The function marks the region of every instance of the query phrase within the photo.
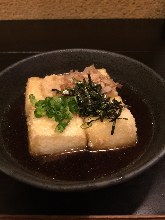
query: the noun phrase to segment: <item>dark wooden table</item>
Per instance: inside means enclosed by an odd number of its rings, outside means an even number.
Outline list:
[[[66,48],[91,48],[112,51],[126,55],[136,59],[148,65],[165,78],[165,20],[57,20],[55,21],[48,20],[44,21],[0,21],[0,70],[1,70],[17,61],[40,52]],[[10,215],[83,215],[87,216],[92,215],[165,215],[165,157],[153,167],[134,179],[119,185],[90,192],[73,192],[67,193],[51,192],[35,188],[20,182],[0,172],[0,216],[5,214]]]

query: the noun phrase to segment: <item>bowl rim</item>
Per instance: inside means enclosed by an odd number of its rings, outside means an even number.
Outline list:
[[[157,155],[149,161],[135,170],[134,170],[127,174],[124,174],[124,178],[123,176],[118,176],[112,179],[104,179],[99,178],[93,181],[75,181],[73,185],[73,182],[68,182],[68,184],[49,184],[49,182],[45,182],[45,185],[43,182],[39,182],[36,178],[29,178],[28,174],[24,174],[22,175],[21,176],[19,172],[11,172],[11,168],[7,167],[0,162],[0,170],[4,173],[20,181],[30,185],[33,186],[53,191],[83,191],[101,188],[115,185],[124,182],[133,178],[145,171],[152,166],[165,155],[165,144],[164,144]],[[151,68],[146,65],[143,63],[128,56],[127,56],[117,53],[109,51],[94,49],[76,48],[70,49],[65,49],[55,50],[44,52],[38,53],[36,54],[20,60],[9,66],[0,72],[0,77],[2,77],[5,73],[22,64],[34,59],[34,58],[37,59],[38,57],[42,57],[53,54],[66,53],[76,52],[91,53],[98,53],[110,55],[114,57],[116,57],[123,58],[132,63],[135,63],[141,66],[152,74],[161,81],[161,83],[165,85],[165,79],[163,78]]]

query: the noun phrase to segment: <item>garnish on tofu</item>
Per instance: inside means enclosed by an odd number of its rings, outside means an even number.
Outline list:
[[[80,81],[76,82],[74,88],[70,89],[66,89],[62,91],[52,89],[58,94],[61,94],[68,97],[73,96],[75,96],[78,104],[79,110],[79,115],[82,117],[97,117],[97,118],[83,123],[82,128],[86,128],[91,126],[94,121],[99,120],[103,122],[105,118],[111,120],[109,121],[114,123],[113,124],[111,134],[113,134],[114,133],[116,120],[120,117],[122,110],[124,106],[122,102],[118,101],[114,98],[115,99],[110,100],[110,97],[107,97],[106,94],[102,93],[102,86],[99,84],[94,83],[91,79],[91,77],[89,73],[88,76],[88,80],[83,79],[83,81]]]
[[[69,123],[73,116],[73,114],[79,114],[79,116],[84,118],[87,117],[95,117],[94,119],[88,120],[82,124],[81,128],[87,128],[91,126],[94,121],[99,120],[103,122],[104,119],[108,119],[109,121],[113,123],[112,126],[111,134],[113,134],[115,130],[116,119],[127,119],[125,118],[120,118],[122,110],[125,106],[122,102],[115,99],[116,98],[110,99],[106,94],[102,92],[102,88],[101,84],[94,83],[91,79],[90,73],[87,78],[80,81],[75,80],[74,87],[72,88],[62,90],[52,89],[58,96],[50,97],[46,97],[45,100],[41,100],[37,101],[32,93],[29,97],[32,104],[35,108],[34,115],[38,118],[44,116],[54,119],[58,124],[55,131],[63,132],[66,127]]]
[[[39,101],[36,100],[34,95],[32,94],[31,93],[29,97],[32,104],[35,108],[34,113],[35,117],[38,118],[45,116],[46,116],[55,120],[58,124],[56,127],[56,131],[61,132],[63,132],[65,128],[69,123],[73,116],[71,115],[73,114],[77,114],[78,112],[78,106],[75,97],[67,97],[67,98],[63,96],[59,97],[47,97],[43,100],[39,100]]]

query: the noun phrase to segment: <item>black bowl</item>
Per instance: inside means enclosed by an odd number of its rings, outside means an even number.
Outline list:
[[[66,50],[61,50],[40,54],[20,61],[4,70],[0,74],[0,152],[0,170],[9,175],[23,182],[45,189],[62,191],[73,190],[84,190],[95,189],[120,183],[135,176],[148,168],[160,159],[165,153],[165,119],[164,115],[165,109],[164,101],[165,95],[165,82],[160,76],[151,69],[143,64],[130,58],[114,53],[103,51],[84,49],[68,49]],[[117,171],[111,175],[99,177],[95,179],[81,180],[76,181],[55,179],[44,175],[40,173],[39,168],[35,170],[24,156],[25,147],[27,148],[26,126],[24,114],[24,98],[25,86],[28,78],[32,76],[42,76],[53,73],[62,73],[67,72],[72,69],[81,70],[93,64],[98,68],[106,68],[113,78],[124,85],[121,92],[126,101],[131,105],[137,121],[138,132],[143,152],[130,164],[124,168]],[[22,156],[17,153],[22,151]]]

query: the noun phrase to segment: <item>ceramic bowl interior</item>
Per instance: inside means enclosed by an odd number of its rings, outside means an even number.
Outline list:
[[[84,49],[67,49],[40,54],[21,61],[9,67],[0,73],[0,162],[0,170],[9,175],[23,182],[45,189],[62,191],[73,190],[84,190],[95,189],[120,183],[133,177],[145,170],[156,162],[160,158],[165,154],[165,119],[164,115],[165,109],[164,101],[165,93],[165,82],[160,76],[151,69],[143,64],[130,58],[114,53],[103,51]],[[131,164],[115,172],[111,175],[102,176],[94,179],[82,180],[57,179],[43,175],[38,168],[37,170],[30,166],[30,162],[17,152],[23,152],[27,144],[27,132],[24,111],[24,95],[27,79],[32,76],[36,76],[43,77],[48,74],[57,73],[57,74],[67,72],[71,70],[82,70],[86,67],[93,64],[98,68],[106,68],[114,80],[123,84],[121,94],[132,107],[137,122],[138,132],[143,150],[140,156],[134,160]],[[21,157],[24,162],[21,162]]]

